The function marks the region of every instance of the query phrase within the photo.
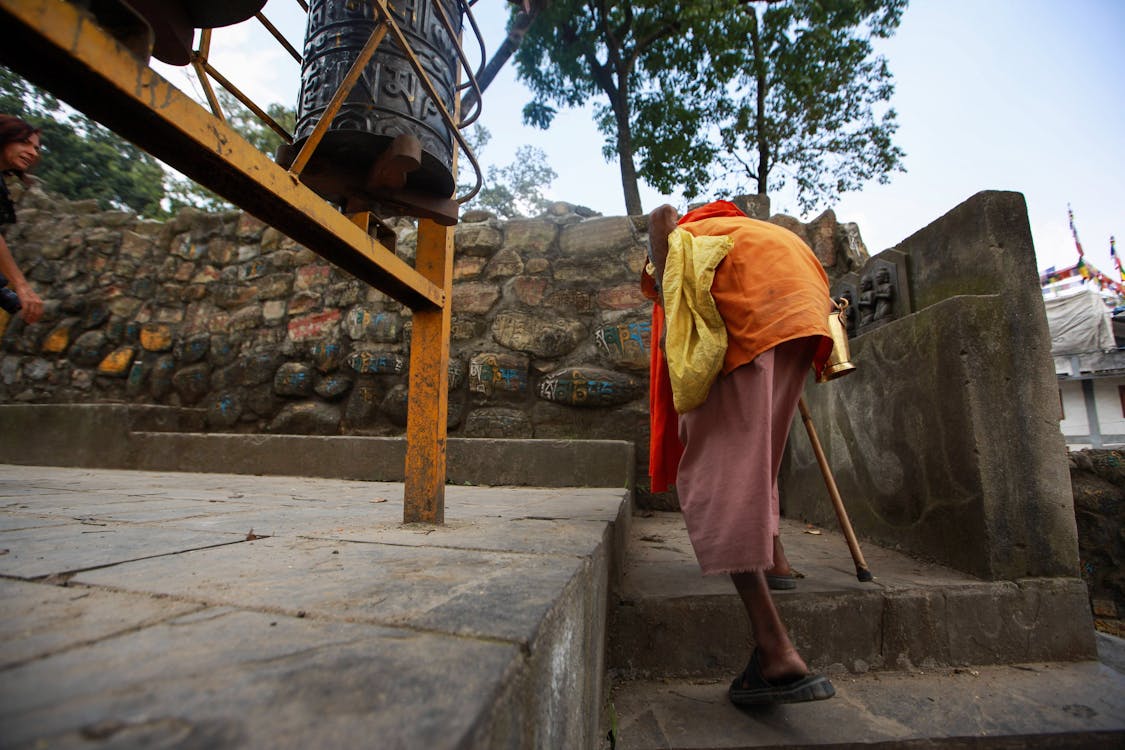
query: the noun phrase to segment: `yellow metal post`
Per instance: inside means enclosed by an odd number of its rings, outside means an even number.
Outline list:
[[[446,446],[448,403],[448,381],[453,255],[453,228],[440,225],[430,219],[421,219],[419,225],[415,267],[420,274],[444,291],[445,304],[436,309],[415,310],[412,323],[404,499],[404,522],[444,524],[444,491],[446,475]]]

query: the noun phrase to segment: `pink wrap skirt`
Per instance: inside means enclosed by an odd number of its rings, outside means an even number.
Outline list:
[[[715,379],[704,404],[680,416],[679,435],[685,449],[679,464],[676,484],[680,505],[690,539],[704,575],[766,570],[773,566],[773,540],[779,530],[779,502],[777,478],[789,431],[820,337],[809,337],[786,341],[756,357],[753,361]]]

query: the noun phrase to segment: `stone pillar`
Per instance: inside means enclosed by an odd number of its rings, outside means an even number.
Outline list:
[[[907,257],[913,313],[852,339],[851,350],[857,372],[839,380],[806,388],[806,399],[856,532],[867,539],[989,579],[1078,575],[1077,541],[1066,449],[1058,424],[1058,393],[1025,202],[1019,193],[983,191],[893,248]],[[783,513],[828,525],[836,522],[810,445],[799,426],[793,430],[781,477]]]

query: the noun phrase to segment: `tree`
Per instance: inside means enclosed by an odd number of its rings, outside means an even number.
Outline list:
[[[902,152],[890,142],[897,127],[893,109],[877,112],[894,92],[885,59],[872,56],[871,38],[889,36],[896,29],[907,0],[717,0],[679,3],[643,0],[609,3],[602,0],[556,0],[540,13],[516,54],[519,78],[529,85],[534,98],[523,110],[526,122],[548,128],[558,106],[579,106],[599,95],[604,98],[595,108],[599,130],[607,136],[602,154],[619,159],[627,213],[642,213],[638,184],[640,177],[665,193],[681,185],[687,198],[720,184],[732,193],[749,179],[761,194],[786,182],[778,170],[790,170],[803,206],[825,201],[870,179],[885,181],[890,172],[901,168]]]
[[[7,69],[0,66],[0,111],[19,116],[41,129],[42,157],[34,172],[47,189],[73,200],[96,199],[102,208],[125,208],[149,216],[161,215],[160,203],[164,195],[163,170],[154,158],[87,117],[66,108],[54,97],[23,80]]]
[[[515,161],[505,167],[489,166],[480,192],[466,204],[466,208],[478,208],[488,210],[505,219],[538,215],[546,210],[550,203],[544,192],[558,175],[550,166],[544,150],[524,144],[517,149]],[[478,160],[491,138],[491,132],[477,123],[465,133],[466,140]],[[458,184],[458,194],[462,194],[471,189],[472,185],[468,183]],[[467,160],[460,160],[461,170],[470,170]]]
[[[537,15],[515,55],[519,79],[527,84],[535,97],[524,109],[525,122],[547,129],[557,111],[554,106],[581,106],[600,94],[607,100],[594,106],[598,128],[607,137],[602,150],[607,159],[618,158],[627,213],[634,215],[642,213],[633,139],[634,107],[647,71],[658,68],[659,42],[679,33],[711,4],[704,2],[667,2],[659,0],[633,0],[611,3],[601,0],[553,0]]]
[[[810,211],[873,179],[885,184],[892,172],[902,171],[903,151],[891,142],[898,126],[894,109],[886,105],[895,90],[886,59],[873,53],[872,39],[890,37],[898,27],[907,0],[795,0],[767,3],[742,1],[727,2],[728,10],[695,27],[692,38],[670,46],[671,65],[653,73],[661,93],[644,97],[638,108],[637,140],[643,177],[662,192],[681,184],[688,199],[720,185],[719,194],[779,190],[792,181],[802,210]],[[698,168],[705,155],[713,154],[709,170]],[[683,133],[693,135],[685,148]]]

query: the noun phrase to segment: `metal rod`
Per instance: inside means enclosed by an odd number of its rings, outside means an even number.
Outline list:
[[[359,79],[379,44],[387,33],[390,24],[386,19],[375,28],[333,96],[311,133],[306,140],[297,156],[289,167],[289,172],[296,176],[300,175],[331,124],[340,107]]]
[[[798,402],[799,410],[823,476],[840,525],[845,537],[855,565],[858,580],[862,582],[872,581],[873,577],[864,558],[844,507],[842,499],[814,427],[803,395]]]

